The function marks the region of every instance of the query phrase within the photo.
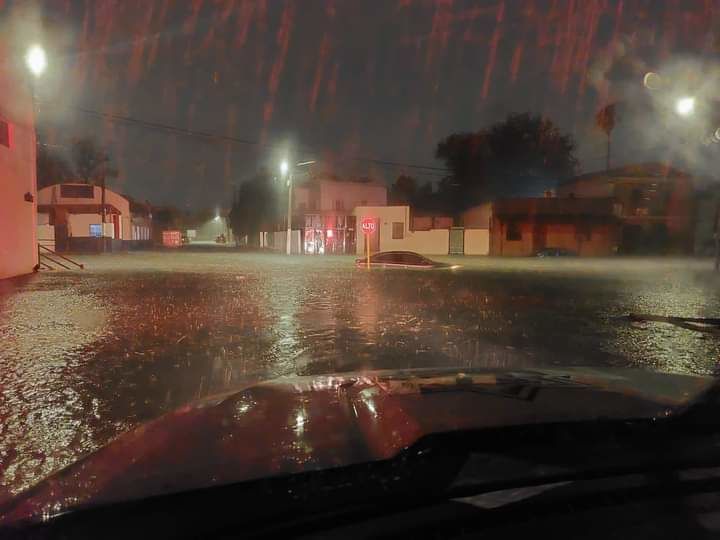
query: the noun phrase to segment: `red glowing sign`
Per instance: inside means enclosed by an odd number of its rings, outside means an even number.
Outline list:
[[[366,217],[361,220],[361,228],[364,233],[368,235],[374,233],[376,229],[376,222],[374,218]]]
[[[167,231],[162,231],[162,242],[165,247],[177,247],[181,246],[181,232],[178,230],[171,230]]]

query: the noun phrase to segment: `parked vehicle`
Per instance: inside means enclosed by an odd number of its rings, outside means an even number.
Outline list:
[[[386,252],[379,252],[370,256],[370,267],[389,268],[438,269],[455,269],[461,266],[438,262],[427,258],[420,254],[408,251],[388,251]],[[363,257],[356,259],[356,266],[363,267],[367,265],[367,258]]]
[[[551,247],[540,250],[536,253],[536,257],[560,257],[577,256],[577,253],[571,250],[564,248],[553,248]]]

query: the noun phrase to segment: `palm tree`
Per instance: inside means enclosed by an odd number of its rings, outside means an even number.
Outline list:
[[[606,163],[606,170],[610,170],[611,156],[611,134],[616,124],[616,108],[617,103],[612,103],[605,106],[598,111],[595,118],[597,126],[606,134],[607,138]]]

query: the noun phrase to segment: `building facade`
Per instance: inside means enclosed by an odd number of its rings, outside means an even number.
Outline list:
[[[29,85],[20,69],[10,60],[10,52],[0,35],[0,244],[0,279],[31,273],[38,263],[38,252],[36,226],[36,139],[34,121],[33,101]]]
[[[608,256],[617,252],[620,224],[616,214],[615,200],[610,198],[585,199],[569,198],[531,198],[494,201],[490,230],[490,254],[501,256],[531,256],[546,248],[562,248],[582,256]]]
[[[383,184],[367,181],[340,181],[328,179],[314,179],[306,183],[295,187],[293,193],[294,225],[301,229],[302,249],[305,254],[350,254],[356,252],[357,230],[357,223],[354,209],[359,206],[387,206],[387,187]]]
[[[133,241],[132,216],[128,199],[109,189],[105,188],[105,224],[102,219],[102,189],[98,186],[81,183],[63,183],[45,187],[38,191],[38,226],[48,225],[54,228],[54,238],[57,251],[104,251],[122,249],[127,246],[124,242]]]
[[[695,202],[693,180],[688,174],[660,163],[649,163],[622,167],[605,172],[582,175],[558,186],[558,197],[593,198],[612,198],[616,205],[616,212],[622,223],[619,251],[625,253],[692,253],[694,248]]]
[[[375,232],[370,235],[370,253],[381,251],[411,251],[427,255],[448,255],[450,243],[450,227],[434,229],[418,230],[412,230],[411,226],[412,220],[410,206],[359,206],[354,209],[353,216],[359,225],[364,219],[372,219],[376,223]],[[362,256],[366,253],[365,235],[358,227],[355,232],[355,253]]]

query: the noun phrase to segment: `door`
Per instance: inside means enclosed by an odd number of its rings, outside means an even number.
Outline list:
[[[464,255],[464,228],[455,227],[450,229],[449,234],[449,255]]]
[[[113,226],[114,230],[114,237],[115,239],[119,239],[121,238],[120,231],[120,216],[117,214],[113,214],[112,217]]]

